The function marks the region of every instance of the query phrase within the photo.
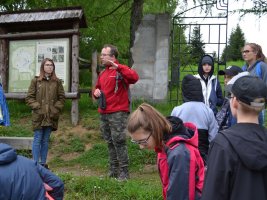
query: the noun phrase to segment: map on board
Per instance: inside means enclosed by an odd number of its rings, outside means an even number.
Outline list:
[[[39,74],[41,63],[44,58],[52,58],[55,64],[55,69],[57,77],[62,80],[65,91],[68,91],[69,79],[69,38],[62,38],[60,39],[53,39],[33,40],[11,41],[9,48],[10,51],[9,56],[9,71],[8,88],[8,92],[27,92],[31,81],[33,77]]]
[[[9,85],[8,83],[9,88],[8,91],[11,92],[26,92],[28,87],[29,87],[30,81],[35,75],[35,47],[30,43],[26,41],[18,43],[10,43],[10,49],[9,72]]]

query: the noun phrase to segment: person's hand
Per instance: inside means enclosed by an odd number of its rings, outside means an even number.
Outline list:
[[[104,61],[107,65],[111,65],[112,66],[108,69],[115,69],[115,71],[118,67],[118,65],[111,60],[107,59],[103,59]]]
[[[98,98],[101,94],[101,91],[99,89],[95,89],[94,94],[94,96]]]

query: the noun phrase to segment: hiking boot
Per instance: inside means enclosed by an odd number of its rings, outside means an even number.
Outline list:
[[[127,181],[129,178],[129,173],[127,168],[125,167],[121,169],[120,174],[121,175],[119,175],[117,180],[120,181]]]
[[[113,178],[118,178],[118,172],[117,172],[113,170],[109,170],[108,177]]]

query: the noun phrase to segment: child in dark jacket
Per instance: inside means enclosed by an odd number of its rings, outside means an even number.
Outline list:
[[[229,81],[231,81],[232,78],[238,74],[243,72],[241,68],[237,66],[233,65],[232,66],[228,66],[225,70],[220,70],[218,73],[218,75],[224,75],[225,94],[225,98],[222,106],[220,111],[216,114],[216,119],[218,123],[219,127],[219,130],[222,130],[228,128],[233,125],[236,124],[236,119],[232,116],[231,112],[230,107],[229,97],[228,97],[230,93],[227,89],[227,85]]]
[[[253,199],[262,200],[267,200],[267,132],[265,128],[259,125],[258,115],[265,107],[267,96],[267,87],[263,81],[257,77],[247,76],[243,76],[235,81],[231,89],[230,106],[233,116],[237,118],[237,123],[229,128],[219,132],[211,144],[208,157],[207,170],[203,192],[202,200],[249,200]]]
[[[177,117],[167,117],[167,119],[154,108],[148,104],[143,103],[129,116],[127,129],[132,139],[132,142],[138,144],[141,148],[153,150],[157,153],[157,162],[163,189],[163,195],[164,199],[171,199],[180,200],[184,199],[193,200],[197,200],[201,198],[202,188],[204,176],[204,165],[198,149],[198,133],[196,127],[190,123],[183,124],[182,120]]]
[[[213,58],[209,55],[204,55],[200,60],[198,68],[198,74],[194,76],[199,79],[201,83],[202,87],[202,91],[204,99],[204,103],[212,109],[215,116],[217,113],[217,106],[221,106],[223,103],[223,96],[220,84],[216,76],[213,75],[214,71],[214,62]]]

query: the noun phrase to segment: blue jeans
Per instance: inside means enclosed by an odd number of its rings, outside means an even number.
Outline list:
[[[48,148],[49,140],[52,129],[52,127],[41,127],[43,128],[34,130],[34,137],[33,141],[32,148],[33,159],[38,162],[39,162],[40,157],[41,159],[40,164],[45,164],[46,162],[48,152]]]

